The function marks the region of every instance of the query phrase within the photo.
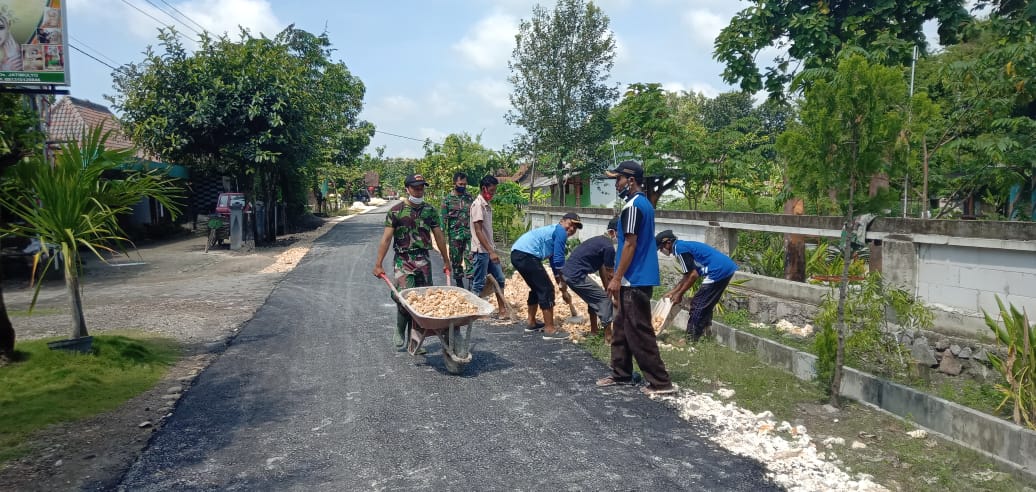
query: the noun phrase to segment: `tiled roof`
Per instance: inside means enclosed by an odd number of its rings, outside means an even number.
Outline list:
[[[132,142],[123,131],[121,124],[112,112],[107,108],[99,104],[86,100],[65,96],[51,108],[48,130],[48,140],[53,144],[60,145],[70,141],[78,140],[90,129],[100,126],[110,133],[107,143],[107,147],[115,149],[125,149],[134,147]],[[138,150],[137,157],[147,158],[146,154]]]

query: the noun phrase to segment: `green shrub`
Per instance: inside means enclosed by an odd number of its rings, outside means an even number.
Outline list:
[[[1004,328],[983,309],[985,323],[996,336],[998,344],[1004,344],[1007,350],[1005,359],[991,353],[989,358],[992,365],[1004,378],[1006,384],[997,384],[996,388],[1003,398],[996,410],[1002,409],[1010,402],[1013,407],[1013,421],[1020,426],[1023,422],[1030,428],[1036,430],[1036,368],[1036,325],[1030,325],[1027,313],[1020,311],[1012,304],[1007,309],[998,295],[996,299]]]

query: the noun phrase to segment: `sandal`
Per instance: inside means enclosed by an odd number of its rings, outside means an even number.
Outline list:
[[[633,385],[634,383],[632,378],[628,380],[618,379],[610,375],[597,380],[595,384],[597,387],[626,386]]]
[[[523,330],[527,333],[529,333],[540,332],[545,326],[545,324],[541,322],[537,322],[535,325],[531,326],[526,326],[525,330]]]

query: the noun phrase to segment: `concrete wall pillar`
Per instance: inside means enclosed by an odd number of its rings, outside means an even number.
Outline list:
[[[737,245],[737,230],[724,228],[720,226],[710,224],[706,227],[705,236],[705,242],[725,254],[730,255]]]
[[[918,262],[916,245],[907,237],[894,238],[890,236],[883,241],[881,252],[882,273],[886,281],[892,286],[904,290],[912,295],[917,296],[917,274]]]

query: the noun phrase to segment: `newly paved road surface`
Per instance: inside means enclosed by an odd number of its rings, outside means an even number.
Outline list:
[[[213,365],[200,375],[140,459],[128,470],[121,487],[128,490],[705,490],[774,490],[757,462],[729,454],[703,437],[711,431],[705,424],[686,423],[662,403],[648,399],[632,388],[597,389],[592,383],[609,369],[572,344],[523,334],[520,325],[502,327],[476,322],[474,359],[462,377],[446,374],[437,341],[430,344],[427,357],[414,357],[391,348],[390,337],[396,314],[386,286],[370,274],[385,214],[374,212],[344,221],[317,241],[302,262],[279,283],[263,306]]]

